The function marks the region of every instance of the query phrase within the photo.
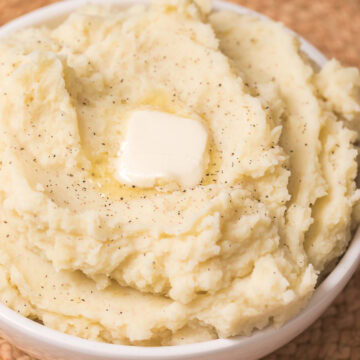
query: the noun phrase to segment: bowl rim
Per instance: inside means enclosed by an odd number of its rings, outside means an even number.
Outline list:
[[[0,303],[0,321],[10,324],[29,336],[38,338],[51,345],[61,348],[65,348],[78,353],[90,353],[96,356],[101,356],[105,359],[119,356],[131,359],[159,359],[196,356],[216,353],[231,349],[239,348],[253,344],[271,340],[275,336],[291,334],[291,339],[303,331],[305,327],[298,328],[298,322],[306,322],[306,327],[316,320],[321,312],[327,307],[340,292],[349,280],[357,268],[360,262],[360,226],[348,248],[337,265],[314,292],[306,306],[300,313],[278,329],[270,327],[254,332],[250,337],[240,336],[228,339],[218,339],[197,343],[171,346],[151,347],[111,344],[93,341],[66,334],[42,325],[19,314]],[[150,3],[148,0],[65,0],[44,7],[24,15],[0,27],[0,39],[15,31],[31,26],[41,25],[49,21],[66,15],[85,4],[96,3],[125,6]],[[214,10],[228,10],[243,14],[250,14],[267,22],[269,18],[259,13],[239,5],[219,0],[214,0]],[[327,60],[323,54],[303,38],[293,31],[287,28],[289,32],[293,34],[300,40],[301,48],[314,62],[320,66],[324,65]],[[289,341],[289,336],[285,336]]]

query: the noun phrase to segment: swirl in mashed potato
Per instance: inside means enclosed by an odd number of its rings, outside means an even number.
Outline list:
[[[52,328],[85,338],[114,343],[140,345],[174,345],[250,333],[271,324],[279,327],[303,308],[314,291],[319,276],[330,267],[345,250],[356,222],[351,220],[358,197],[355,182],[357,171],[356,128],[360,118],[360,74],[355,68],[344,68],[333,59],[319,71],[299,49],[299,41],[279,24],[229,12],[212,12],[208,3],[179,2],[158,2],[149,7],[135,6],[128,9],[90,6],[77,10],[56,28],[28,28],[0,41],[0,220],[0,300],[9,307]],[[145,188],[121,184],[114,174],[114,162],[122,142],[127,114],[135,109],[148,109],[201,119],[209,131],[208,166],[200,183],[190,188],[171,183]]]

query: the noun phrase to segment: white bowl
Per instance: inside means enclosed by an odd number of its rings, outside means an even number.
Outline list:
[[[308,327],[322,314],[344,287],[355,271],[360,261],[360,229],[358,229],[347,251],[337,266],[316,290],[306,308],[296,317],[279,329],[269,328],[259,331],[248,337],[236,337],[229,339],[220,339],[195,344],[160,347],[140,347],[109,344],[91,341],[64,334],[41,325],[22,316],[0,304],[0,332],[2,336],[20,348],[36,357],[43,359],[90,360],[141,360],[188,359],[197,360],[201,359],[212,360],[254,360],[266,355],[290,341]],[[28,14],[19,18],[0,28],[0,38],[6,36],[10,33],[25,27],[46,24],[54,26],[73,10],[89,2],[88,0],[72,0],[54,4]],[[303,51],[321,67],[327,59],[316,49],[305,40],[300,37]],[[219,1],[214,1],[215,9],[229,10],[239,13],[250,13],[266,21],[266,17],[248,9],[232,4]],[[145,3],[147,0],[91,0],[92,3],[108,3],[126,6],[137,3]]]

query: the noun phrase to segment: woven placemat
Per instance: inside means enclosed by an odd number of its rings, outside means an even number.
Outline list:
[[[329,57],[335,57],[345,64],[360,67],[360,0],[232,0],[235,2],[263,13],[276,20],[282,21],[288,26],[306,38]],[[290,359],[309,360],[325,359],[330,360],[360,360],[360,268],[340,296],[318,321],[290,343],[262,360],[286,360]],[[56,0],[0,0],[0,25],[22,14],[37,8],[58,1]],[[34,360],[12,346],[4,340],[0,340],[0,360]]]

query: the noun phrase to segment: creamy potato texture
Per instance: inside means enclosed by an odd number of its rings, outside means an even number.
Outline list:
[[[247,334],[271,324],[279,327],[303,308],[312,294],[320,275],[328,270],[345,250],[357,222],[351,220],[358,197],[355,182],[357,171],[355,142],[360,114],[360,79],[358,70],[344,68],[333,59],[320,70],[299,50],[299,41],[279,24],[229,12],[212,12],[207,2],[163,1],[147,7],[135,6],[128,9],[89,6],[75,11],[57,28],[28,28],[2,40],[0,44],[0,220],[0,300],[9,307],[52,328],[88,339],[132,345],[172,345]],[[208,165],[200,182],[192,188],[170,182],[146,189],[121,183],[115,176],[115,166],[129,115],[136,110],[159,111],[202,121],[208,132]]]

